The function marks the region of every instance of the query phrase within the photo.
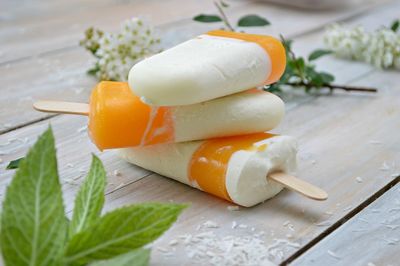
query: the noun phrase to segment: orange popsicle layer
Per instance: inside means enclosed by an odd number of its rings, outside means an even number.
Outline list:
[[[274,135],[267,133],[259,133],[255,134],[229,137],[207,140],[196,150],[192,156],[189,167],[189,172],[188,174],[190,182],[197,185],[202,190],[221,198],[231,201],[226,188],[226,173],[229,161],[233,153],[242,150],[256,150],[261,151],[267,149],[266,145],[262,145],[257,147],[253,145],[255,143],[274,136]]]
[[[265,81],[264,85],[271,84],[279,80],[283,74],[285,70],[286,64],[286,54],[285,49],[283,45],[280,41],[273,37],[269,36],[252,34],[236,32],[220,30],[214,30],[207,33],[207,35],[223,37],[232,38],[255,43],[262,47],[266,52],[269,55],[272,66],[271,72]]]
[[[174,131],[173,120],[171,116],[171,111],[169,107],[151,107],[141,102],[139,97],[134,94],[126,82],[101,81],[93,90],[90,99],[89,122],[89,133],[93,141],[100,150],[133,146],[146,145],[170,142],[174,140]]]

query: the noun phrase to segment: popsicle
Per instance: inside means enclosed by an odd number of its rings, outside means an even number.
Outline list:
[[[296,170],[296,161],[297,145],[294,138],[286,136],[279,136],[266,133],[258,133],[247,135],[219,138],[215,139],[189,142],[155,145],[146,147],[126,148],[120,150],[120,156],[129,162],[162,175],[166,176],[231,202],[247,207],[253,206],[270,198],[279,193],[285,186],[316,200],[323,200],[327,198],[326,192],[291,175]]]
[[[276,82],[283,74],[286,63],[285,50],[281,42],[270,36],[215,30],[199,36],[141,61],[132,67],[129,74],[129,83],[134,92],[146,103],[158,106],[169,106],[195,104],[242,91],[255,87]]]
[[[275,127],[282,120],[284,113],[284,105],[281,99],[273,94],[255,89],[202,103],[193,105],[169,107],[156,107],[145,104],[136,96],[125,82],[118,82],[102,81],[94,88],[91,95],[89,104],[48,101],[41,101],[34,103],[34,108],[40,111],[87,115],[89,119],[88,126],[90,137],[100,150],[116,148],[151,145],[160,143],[179,142],[226,136],[246,134],[266,131]]]

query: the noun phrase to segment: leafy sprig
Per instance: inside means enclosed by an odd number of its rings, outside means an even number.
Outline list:
[[[287,40],[281,35],[280,37],[286,51],[286,60],[287,60],[285,72],[279,81],[271,85],[264,87],[264,90],[276,93],[282,92],[283,86],[290,86],[294,88],[304,88],[305,92],[309,93],[313,91],[318,91],[323,88],[328,88],[331,93],[334,90],[356,91],[365,92],[376,92],[378,89],[338,85],[331,83],[336,79],[332,74],[322,71],[318,71],[313,63],[315,61],[333,52],[329,50],[319,49],[315,50],[308,55],[308,59],[296,55],[292,49],[292,40]]]
[[[328,88],[331,93],[334,90],[356,91],[363,92],[375,92],[378,90],[374,88],[368,88],[347,86],[332,84],[335,79],[333,74],[326,72],[317,70],[314,61],[324,56],[331,54],[333,51],[322,49],[317,49],[310,53],[307,59],[296,55],[291,48],[293,41],[291,40],[286,40],[281,34],[281,40],[286,50],[286,59],[287,59],[285,72],[279,81],[273,84],[264,87],[265,90],[275,93],[281,93],[284,86],[295,88],[304,88],[305,92],[309,93],[314,91],[318,91],[323,88]],[[219,13],[218,15],[206,15],[202,14],[194,17],[195,21],[208,23],[223,22],[227,30],[236,31],[235,27],[232,26],[224,10],[229,5],[222,1],[213,1]],[[237,27],[247,27],[264,26],[271,25],[268,20],[257,15],[246,15],[239,19],[237,23]],[[391,27],[393,31],[396,31],[399,26],[399,21],[393,23]]]
[[[231,23],[228,18],[224,10],[230,6],[226,2],[219,0],[214,0],[214,4],[219,13],[218,15],[214,14],[201,14],[194,17],[193,20],[200,22],[206,23],[223,22],[225,28],[231,31],[235,31],[235,27]],[[270,25],[270,22],[266,19],[255,14],[252,14],[241,17],[237,22],[236,25],[238,27],[248,27],[265,26]]]
[[[38,140],[25,158],[21,161],[18,169],[11,183],[7,189],[1,217],[0,244],[5,265],[85,265],[89,264],[98,266],[111,265],[119,266],[126,265],[148,265],[150,251],[143,247],[157,238],[173,224],[181,212],[187,206],[176,204],[147,203],[128,206],[117,209],[101,216],[104,200],[104,191],[106,183],[106,176],[104,168],[101,162],[97,157],[93,156],[91,168],[76,197],[75,204],[71,222],[66,218],[63,204],[61,187],[58,176],[56,154],[52,130],[48,129]]]

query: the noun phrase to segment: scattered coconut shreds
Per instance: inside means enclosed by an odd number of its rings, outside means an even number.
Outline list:
[[[0,158],[0,163],[4,162],[2,161],[4,160]]]
[[[362,178],[358,176],[358,177],[355,178],[358,183],[362,183],[363,181],[363,179]]]
[[[327,220],[325,221],[323,221],[318,223],[314,223],[314,225],[319,226],[328,226],[332,225],[332,222],[331,222]]]
[[[311,164],[315,165],[316,164],[316,160],[312,160],[311,163]]]
[[[237,223],[238,222],[234,221],[233,220],[231,228],[234,229],[237,227]]]
[[[369,263],[368,261],[367,266],[376,266],[374,263],[370,262]]]
[[[333,215],[333,212],[331,211],[326,211],[325,214],[327,215],[331,215],[329,216]]]
[[[400,172],[398,173],[391,174],[392,179],[393,178],[397,178],[396,177],[400,176]]]
[[[67,165],[65,165],[69,168],[73,168],[75,166],[71,163],[67,163]]]
[[[76,130],[78,131],[76,132],[81,133],[87,131],[87,125],[82,127]]]
[[[113,175],[118,177],[122,176],[122,173],[118,170],[114,170],[113,173]]]
[[[246,265],[266,265],[264,266],[275,265],[272,260],[281,261],[286,251],[300,248],[300,244],[284,239],[274,239],[272,244],[267,246],[262,238],[265,234],[251,234],[244,236],[233,236],[229,235],[219,236],[213,232],[209,231],[194,235],[188,234],[178,236],[182,241],[184,253],[190,260],[192,265],[219,265],[223,266]],[[164,256],[171,255],[172,251],[164,248],[158,249]]]
[[[205,222],[202,224],[202,227],[209,228],[218,228],[219,226],[216,222],[209,220]]]
[[[390,168],[388,164],[387,164],[385,160],[382,164],[382,166],[380,168],[381,171],[386,171],[390,170]]]
[[[168,244],[170,246],[174,246],[178,244],[179,243],[178,240],[174,239],[175,240],[171,240]]]
[[[342,258],[339,256],[334,252],[330,250],[328,250],[327,253],[332,257],[339,260]]]
[[[231,206],[227,206],[227,209],[230,211],[238,211],[239,210],[239,206],[235,205],[229,205]]]
[[[244,229],[248,228],[248,225],[244,224],[240,224],[239,223],[238,228],[243,229]]]
[[[395,245],[399,243],[400,241],[400,239],[396,238],[378,238],[384,241],[389,245]]]

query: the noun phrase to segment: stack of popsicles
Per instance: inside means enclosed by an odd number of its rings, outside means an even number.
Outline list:
[[[265,133],[278,125],[284,114],[284,103],[276,95],[256,89],[257,87],[275,82],[280,78],[284,71],[286,62],[284,46],[277,40],[268,36],[229,32],[219,30],[209,32],[142,61],[132,67],[129,76],[129,82],[100,82],[93,90],[89,104],[41,101],[34,104],[35,109],[43,111],[88,115],[90,137],[100,150],[121,148],[120,153],[123,158],[132,163],[189,185],[224,199],[243,206],[252,206],[274,196],[286,186],[315,199],[326,199],[325,192],[290,175],[296,168],[296,142],[292,137],[282,136]]]

